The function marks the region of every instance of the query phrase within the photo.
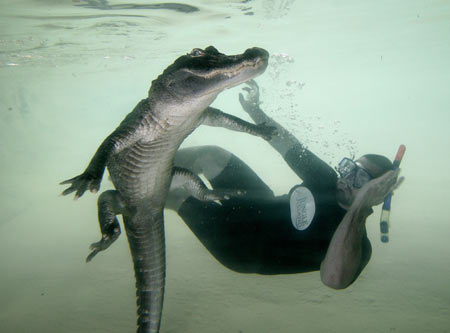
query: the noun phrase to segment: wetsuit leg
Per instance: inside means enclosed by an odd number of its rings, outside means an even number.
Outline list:
[[[219,174],[212,178],[208,179],[213,189],[232,190],[242,190],[247,191],[243,198],[250,201],[256,201],[259,199],[267,199],[274,198],[273,192],[267,184],[244,162],[236,156],[232,154],[227,164]],[[220,201],[224,204],[232,205],[236,198],[230,198],[230,200],[224,201]],[[241,202],[241,198],[238,198]]]
[[[197,174],[203,174],[209,181],[213,189],[232,190],[244,190],[248,193],[247,198],[273,198],[273,192],[251,168],[244,162],[236,156],[224,149],[217,146],[201,146],[182,149],[176,153],[174,161],[175,166],[186,168]]]
[[[186,224],[211,254],[221,263],[228,268],[235,271],[243,273],[254,273],[260,271],[262,248],[260,242],[260,226],[257,215],[244,199],[241,203],[234,207],[219,204],[215,202],[208,202],[200,201],[190,196],[180,207],[178,211],[179,216],[183,219]]]
[[[273,198],[273,192],[257,175],[252,169],[236,156],[221,148],[213,146],[204,146],[184,149],[180,150],[175,157],[175,165],[189,169],[196,173],[203,173],[214,189],[237,189],[247,191],[243,197],[221,200],[221,204],[214,202],[203,202],[191,197],[185,200],[178,209],[178,213],[197,237],[213,256],[225,266],[235,271],[248,273],[258,271],[261,250],[260,237],[260,227],[261,211],[258,204],[258,198]]]

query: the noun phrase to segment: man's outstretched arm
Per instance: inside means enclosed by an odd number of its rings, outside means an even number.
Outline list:
[[[263,124],[275,127],[277,132],[272,138],[268,141],[272,147],[280,153],[290,167],[302,180],[317,184],[334,184],[336,180],[336,174],[332,168],[309,150],[291,133],[280,124],[265,114],[260,107],[259,94],[259,88],[254,80],[247,81],[248,87],[244,88],[248,93],[245,99],[241,93],[239,96],[240,103],[244,109],[250,116],[256,124]]]

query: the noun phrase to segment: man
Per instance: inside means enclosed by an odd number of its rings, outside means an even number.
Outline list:
[[[243,194],[219,202],[204,202],[191,197],[183,187],[173,188],[169,196],[166,207],[175,210],[213,256],[228,268],[243,273],[275,274],[298,273],[319,270],[323,284],[336,289],[346,288],[354,282],[368,262],[371,255],[371,246],[366,234],[365,219],[373,212],[372,207],[383,202],[384,198],[398,186],[402,179],[397,181],[399,170],[392,171],[392,163],[384,156],[371,154],[363,156],[355,161],[344,157],[337,169],[339,175],[327,164],[303,146],[292,134],[266,115],[259,107],[259,91],[255,81],[250,81],[247,100],[240,94],[240,103],[257,124],[263,123],[277,128],[278,134],[268,141],[281,155],[294,172],[300,177],[303,183],[292,188],[289,194],[276,197],[267,185],[241,160],[226,150],[213,146],[194,147],[180,150],[175,157],[175,165],[205,176],[214,190],[232,191],[241,190]]]

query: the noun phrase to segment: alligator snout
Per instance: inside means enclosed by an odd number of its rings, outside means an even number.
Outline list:
[[[256,47],[255,47],[247,49],[244,53],[244,57],[248,58],[246,59],[256,58],[260,58],[263,60],[267,61],[269,58],[269,52],[262,48]]]

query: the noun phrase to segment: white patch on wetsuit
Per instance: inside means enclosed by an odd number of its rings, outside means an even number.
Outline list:
[[[310,225],[314,217],[315,213],[315,203],[314,198],[310,190],[306,187],[298,186],[291,191],[290,198],[290,202],[291,220],[293,225],[296,229],[301,231],[307,229]]]

